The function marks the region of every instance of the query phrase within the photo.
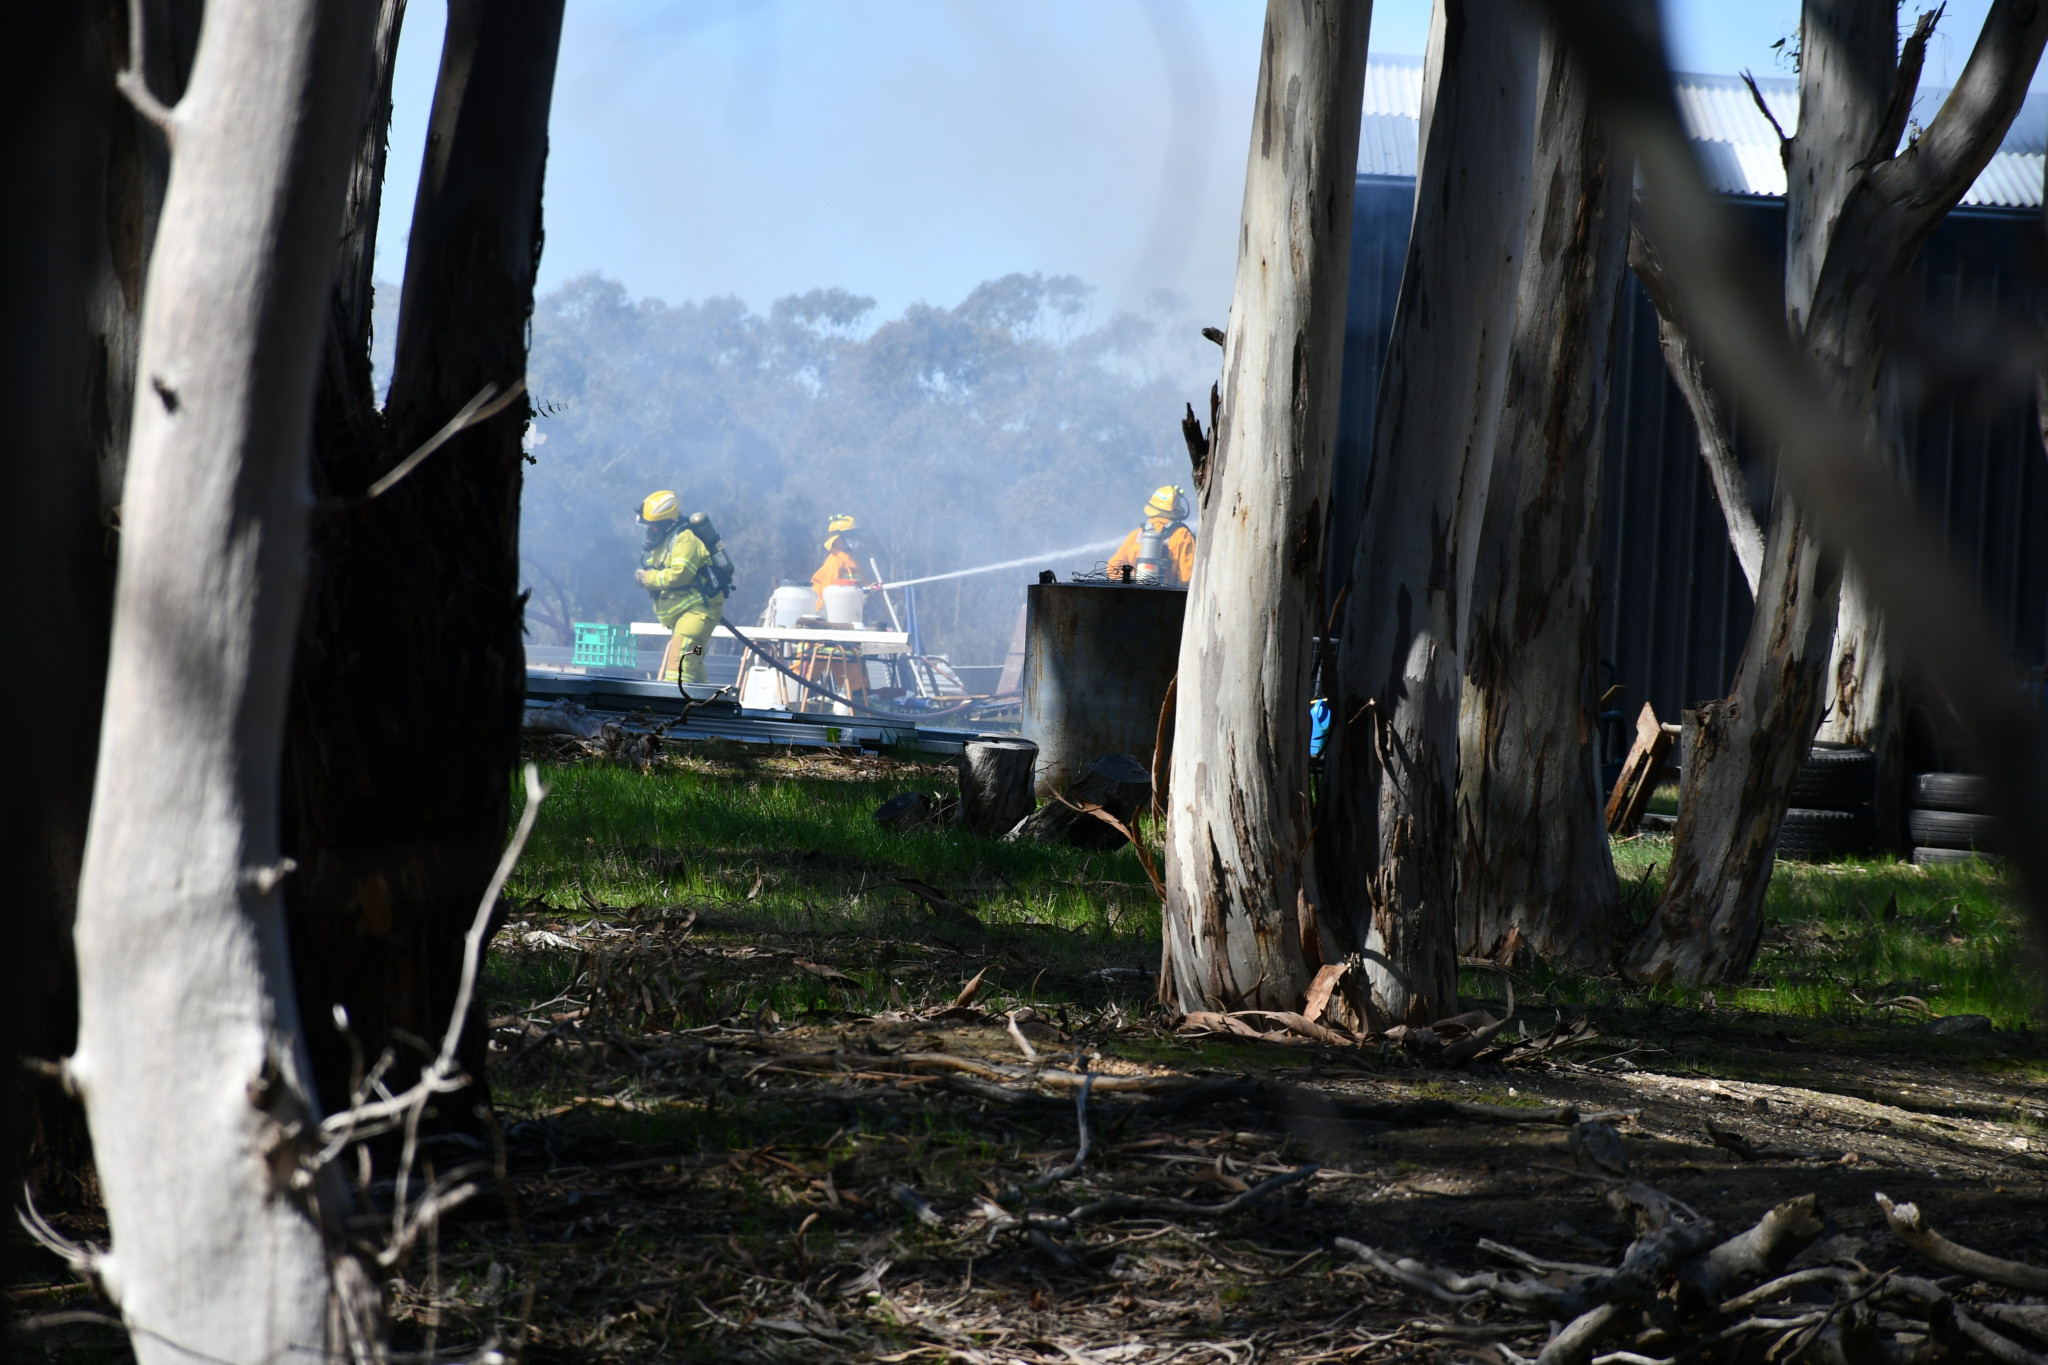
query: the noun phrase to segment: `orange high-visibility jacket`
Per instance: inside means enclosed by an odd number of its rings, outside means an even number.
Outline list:
[[[1197,538],[1185,523],[1176,524],[1166,517],[1150,518],[1148,524],[1154,530],[1165,531],[1169,525],[1175,528],[1165,540],[1161,582],[1168,586],[1185,587],[1191,579]],[[1107,565],[1113,578],[1125,564],[1136,565],[1143,526],[1130,532],[1109,561]]]
[[[858,563],[848,552],[835,546],[812,577],[811,581],[816,597],[816,609],[822,613],[824,607],[823,591],[829,586],[862,586],[862,579]]]

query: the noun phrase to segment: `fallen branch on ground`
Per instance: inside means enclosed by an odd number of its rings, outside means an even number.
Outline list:
[[[2032,1294],[2048,1294],[2048,1269],[1995,1257],[1954,1243],[1925,1225],[1920,1210],[1911,1202],[1895,1204],[1881,1192],[1875,1196],[1894,1235],[1914,1251],[1944,1269],[1971,1276],[1991,1284]]]

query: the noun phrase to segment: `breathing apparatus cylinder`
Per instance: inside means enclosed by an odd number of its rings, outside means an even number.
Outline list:
[[[709,552],[710,558],[704,570],[700,572],[700,580],[709,578],[707,596],[731,596],[734,577],[734,565],[722,547],[722,541],[707,514],[697,511],[687,518],[687,526]]]
[[[1159,584],[1162,580],[1162,563],[1164,555],[1163,536],[1148,520],[1140,535],[1133,578],[1139,584]]]

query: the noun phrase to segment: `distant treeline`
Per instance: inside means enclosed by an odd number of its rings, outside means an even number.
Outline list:
[[[1074,278],[1013,275],[981,285],[952,310],[918,305],[875,327],[872,300],[832,289],[779,300],[763,317],[731,298],[679,305],[630,298],[619,283],[592,275],[572,281],[537,303],[528,383],[537,410],[521,527],[532,642],[564,644],[567,622],[644,620],[650,612],[632,577],[641,536],[633,514],[647,491],[674,487],[686,509],[711,515],[739,569],[729,616],[755,621],[778,580],[806,581],[822,557],[823,525],[837,511],[858,516],[866,547],[892,579],[940,572],[1098,540],[1129,528],[1153,485],[1189,481],[1179,419],[1190,385],[1157,377],[1161,323],[1128,315],[1080,332],[1086,289]],[[1008,644],[1030,569],[926,586],[918,600],[928,648],[967,663],[999,662]]]

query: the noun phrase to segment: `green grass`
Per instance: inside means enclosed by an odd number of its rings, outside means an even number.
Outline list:
[[[1602,1005],[1631,999],[1698,1007],[1710,989],[1720,1007],[1849,1023],[1891,1019],[1907,1025],[1925,1020],[1921,1009],[1880,1003],[1914,996],[1934,1014],[1982,1014],[2002,1028],[2029,1025],[2041,1016],[2042,986],[2010,874],[1994,863],[1977,862],[1919,867],[1892,857],[1819,864],[1778,862],[1767,895],[1764,932],[1752,977],[1741,985],[1702,989],[1671,985],[1641,992],[1612,979],[1570,977],[1536,967],[1529,982],[1553,1004]],[[1614,841],[1614,857],[1622,904],[1632,924],[1639,924],[1654,906],[1672,850],[1670,837],[1652,835]],[[1485,973],[1469,973],[1466,989],[1494,993]]]
[[[870,813],[887,798],[908,790],[950,795],[951,764],[916,760],[890,764],[727,745],[697,745],[644,770],[597,761],[543,765],[550,794],[525,858],[507,890],[526,919],[627,918],[692,909],[733,931],[749,924],[809,941],[842,940],[829,959],[849,980],[739,972],[699,985],[682,978],[653,984],[660,990],[710,992],[687,1012],[700,1019],[771,1008],[784,1020],[823,1010],[870,1010],[938,999],[958,989],[960,974],[985,961],[1000,964],[987,986],[992,998],[1041,1005],[1075,998],[1073,982],[1095,966],[1155,966],[1160,922],[1157,899],[1133,851],[1096,852],[979,837],[944,827],[903,833],[876,826]],[[1749,981],[1711,989],[1720,1008],[1850,1023],[1920,1023],[1920,1009],[1880,1003],[1914,996],[1934,1014],[1984,1014],[2002,1028],[2033,1023],[2042,1007],[2038,976],[2008,874],[1983,862],[1927,867],[1879,859],[1821,865],[1779,863],[1769,890],[1764,938]],[[1703,1004],[1708,991],[1674,985],[1643,992],[1611,977],[1572,977],[1537,966],[1522,974],[1522,993],[1550,1005]],[[1670,838],[1651,834],[1613,844],[1623,914],[1639,924],[1655,904],[1670,855]],[[492,997],[542,999],[567,985],[578,963],[566,954],[497,955],[492,962]],[[938,918],[893,879],[915,878],[970,908],[980,925]],[[1473,996],[1498,996],[1497,974],[1467,971],[1461,988]],[[1121,991],[1135,1007],[1150,980]]]
[[[831,927],[860,922],[879,907],[905,901],[906,893],[879,884],[897,876],[918,879],[967,904],[989,924],[1035,924],[1157,937],[1158,902],[1135,855],[1128,848],[1096,853],[1030,842],[1009,843],[943,828],[900,832],[876,826],[873,808],[902,791],[944,792],[953,785],[950,765],[927,764],[880,774],[834,773],[829,759],[796,759],[714,750],[707,756],[665,762],[648,771],[596,762],[545,767],[549,796],[509,894],[568,914],[590,908],[714,903],[794,926]]]
[[[1130,848],[1099,852],[974,836],[946,826],[901,832],[875,825],[873,808],[905,790],[951,796],[951,764],[890,763],[705,744],[669,754],[646,770],[596,761],[543,764],[547,800],[507,895],[523,930],[585,921],[677,923],[695,913],[688,941],[679,945],[645,935],[571,951],[499,939],[483,984],[492,1011],[572,993],[622,1026],[645,1032],[772,1013],[785,1022],[946,1003],[980,967],[991,969],[977,1003],[986,1006],[1142,1010],[1159,956],[1158,897]],[[968,912],[937,910],[894,881],[920,881]],[[1131,969],[1112,980],[1087,974],[1108,966]],[[535,1105],[561,1097],[536,1092]]]

